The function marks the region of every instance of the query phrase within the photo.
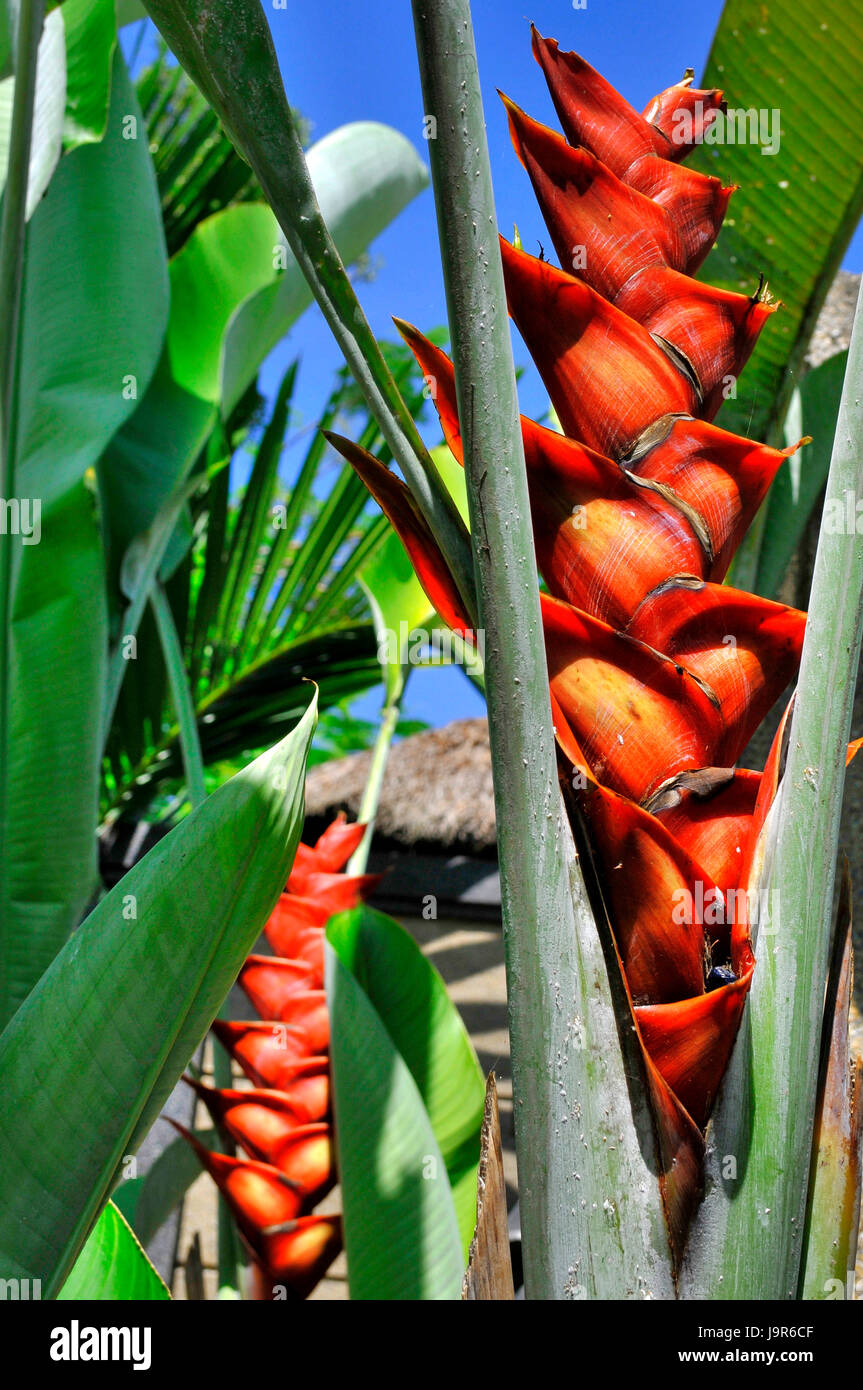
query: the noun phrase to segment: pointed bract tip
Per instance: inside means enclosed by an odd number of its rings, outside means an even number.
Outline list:
[[[408,343],[420,335],[419,330],[411,323],[395,315],[392,318],[392,322],[402,338]]]

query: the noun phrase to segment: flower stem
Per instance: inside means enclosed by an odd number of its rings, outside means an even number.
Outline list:
[[[672,1296],[667,1240],[652,1151],[653,1131],[642,1078],[629,1091],[608,966],[584,888],[558,781],[528,493],[482,102],[468,0],[412,0],[426,114],[437,121],[430,151],[455,367],[481,628],[485,638],[485,671],[500,862],[526,1294],[529,1299],[612,1298],[639,1287],[658,1297]],[[574,1020],[585,1023],[585,1037],[573,1038]]]
[[[195,708],[187,678],[184,657],[170,605],[163,586],[157,580],[150,593],[150,600],[156,622],[168,675],[178,725],[179,737],[189,799],[193,809],[202,803],[206,796],[203,755],[198,734]]]
[[[381,720],[372,754],[367,778],[356,819],[367,826],[362,840],[348,863],[346,870],[347,875],[363,875],[367,866],[387,761],[401,713],[401,708],[410,668],[403,666],[397,676],[393,678],[386,703],[382,711]]]

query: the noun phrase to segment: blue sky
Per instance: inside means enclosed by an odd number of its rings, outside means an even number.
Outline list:
[[[516,221],[527,250],[548,241],[528,181],[512,150],[497,87],[539,119],[557,125],[542,75],[530,52],[529,22],[568,48],[576,48],[640,109],[660,89],[679,79],[688,66],[700,77],[723,5],[717,0],[586,0],[586,8],[575,8],[569,0],[473,0],[473,14],[499,220],[505,235]],[[422,135],[423,110],[409,0],[330,0],[325,4],[283,0],[284,9],[265,1],[289,100],[311,123],[313,141],[345,122],[371,119],[390,124],[406,134],[427,163],[427,147]],[[372,246],[376,278],[358,287],[363,306],[377,336],[393,336],[391,317],[395,313],[426,329],[445,322],[445,302],[432,195],[427,189]],[[320,316],[311,309],[265,365],[261,380],[265,393],[273,393],[289,360],[301,357],[297,403],[304,419],[316,419],[342,358]],[[435,725],[484,710],[480,699],[458,670],[417,671],[408,690],[407,713]],[[525,413],[541,416],[548,401],[522,345],[515,341],[516,362],[528,368],[520,387]],[[863,236],[858,230],[844,263],[849,270],[863,269]],[[377,691],[357,702],[357,712],[372,718],[381,703]],[[290,456],[284,463],[290,477]]]

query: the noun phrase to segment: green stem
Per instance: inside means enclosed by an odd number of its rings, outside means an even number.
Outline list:
[[[189,799],[193,808],[201,804],[206,796],[203,755],[198,735],[196,713],[187,677],[184,657],[170,605],[162,584],[157,581],[151,590],[150,599],[161,643],[176,715]],[[220,1293],[232,1294],[240,1289],[239,1269],[241,1260],[235,1224],[229,1208],[220,1194],[218,1201],[218,1283]],[[233,1088],[232,1059],[217,1038],[212,1037],[214,1080],[218,1089]],[[233,1153],[233,1145],[220,1140],[219,1147],[223,1152]]]
[[[388,756],[400,717],[403,699],[411,668],[402,666],[392,678],[373,750],[366,782],[357,815],[358,822],[366,824],[366,831],[360,844],[348,863],[346,871],[349,875],[364,874],[367,866]]]
[[[810,605],[785,769],[779,794],[770,816],[761,887],[771,905],[771,922],[756,942],[756,965],[744,1023],[714,1115],[712,1149],[717,1173],[708,1172],[708,1195],[691,1238],[686,1288],[690,1297],[784,1299],[797,1298],[808,1189],[845,765],[863,623],[863,549],[856,534],[837,534],[822,522],[814,568]],[[863,496],[863,294],[858,301],[827,486],[826,517],[831,500]],[[719,1170],[727,1155],[735,1156],[738,1178],[732,1182]]]
[[[242,1289],[242,1271],[243,1263],[242,1250],[234,1218],[223,1196],[219,1193],[218,1197],[217,1248],[218,1291],[220,1297],[240,1297]],[[213,1073],[215,1087],[220,1090],[231,1089],[235,1086],[231,1057],[215,1035],[211,1034],[213,1053]],[[216,1146],[219,1151],[233,1157],[236,1151],[234,1143],[217,1132]],[[219,1012],[219,1017],[228,1017],[224,1007]]]
[[[130,600],[122,616],[120,636],[113,650],[109,655],[105,705],[103,716],[103,746],[107,741],[128,664],[125,648],[126,639],[136,636],[143,614],[154,587],[158,582],[158,572],[184,503],[201,481],[196,478],[181,482],[173,494],[164,502],[145,537],[141,537],[142,553]]]
[[[38,51],[44,17],[44,0],[21,0],[15,51],[15,79],[7,174],[0,228],[0,303],[5,320],[0,338],[0,497],[7,500],[16,496],[16,398],[20,316],[23,286],[26,243],[26,208],[32,139]],[[0,861],[4,853],[6,814],[6,770],[9,741],[13,546],[11,534],[0,538],[0,751]],[[0,903],[0,931],[4,930],[5,903]],[[4,1002],[0,999],[0,1019],[7,1016]],[[0,991],[5,995],[6,981],[0,981]]]
[[[151,591],[150,599],[161,643],[176,715],[188,794],[193,809],[202,803],[206,796],[204,762],[198,732],[195,708],[187,680],[184,656],[168,598],[161,583],[157,582]]]
[[[482,103],[468,0],[412,0],[426,114],[435,115],[437,136],[429,145],[456,374],[481,628],[485,635],[486,684],[501,876],[526,1292],[531,1299],[562,1300],[573,1297],[672,1296],[670,1262],[655,1168],[651,1119],[643,1085],[630,1098],[603,946],[591,915],[559,789],[528,494]]]

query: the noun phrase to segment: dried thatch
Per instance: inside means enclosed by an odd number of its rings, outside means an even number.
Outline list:
[[[806,364],[813,367],[839,352],[848,348],[856,303],[860,285],[860,275],[840,270],[829,290],[823,307],[819,315],[806,355]]]
[[[419,852],[489,854],[496,846],[495,820],[487,721],[483,717],[461,720],[411,736],[396,744],[391,751],[384,780],[377,823],[377,841]],[[327,820],[340,809],[355,817],[368,772],[370,754],[362,753],[318,765],[309,771],[306,787],[306,811],[310,820]]]

